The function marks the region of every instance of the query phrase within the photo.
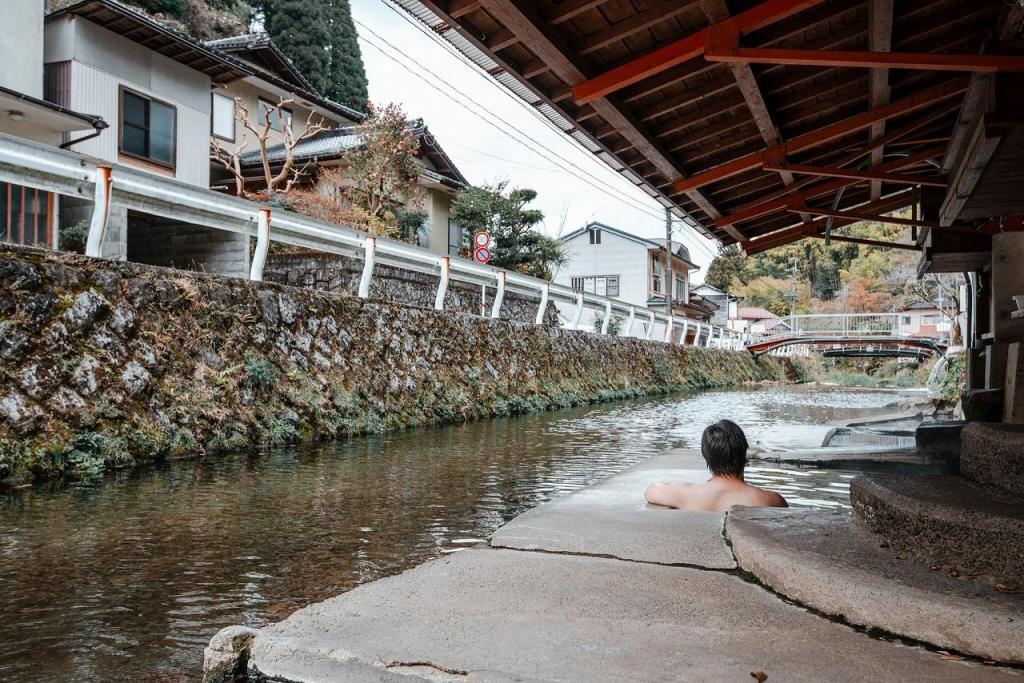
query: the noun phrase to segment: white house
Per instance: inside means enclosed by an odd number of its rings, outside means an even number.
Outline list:
[[[692,287],[691,297],[700,297],[712,308],[713,312],[710,320],[712,324],[730,329],[737,329],[736,321],[739,317],[739,303],[743,298],[719,289],[706,283]]]
[[[734,329],[739,332],[757,335],[769,335],[778,333],[789,329],[788,323],[777,315],[761,307],[738,307],[738,316],[734,323]]]
[[[577,290],[615,298],[631,304],[664,308],[668,257],[664,240],[643,238],[598,222],[594,222],[562,237],[567,261],[559,270],[554,281]],[[711,315],[710,309],[691,300],[690,286],[691,274],[700,268],[691,261],[687,247],[674,241],[672,259],[675,283],[673,308],[676,314],[694,319],[705,319]]]

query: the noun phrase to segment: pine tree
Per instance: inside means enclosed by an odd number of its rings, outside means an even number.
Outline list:
[[[274,42],[293,62],[297,68],[321,95],[361,111],[365,110],[368,98],[368,85],[356,31],[348,0],[264,0],[255,6],[263,13],[264,28]]]

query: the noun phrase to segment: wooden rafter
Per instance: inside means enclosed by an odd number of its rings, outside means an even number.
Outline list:
[[[913,243],[901,243],[862,238],[853,237],[842,235],[831,234],[828,238],[833,241],[849,243],[868,246],[916,251],[921,251],[922,247]],[[805,236],[815,238],[824,239],[827,237],[819,233],[807,233]]]
[[[799,164],[786,163],[777,165],[773,164],[766,164],[763,170],[770,171],[787,170],[795,174],[829,177],[868,180],[875,182],[886,182],[900,184],[918,185],[938,187],[947,187],[946,181],[936,176],[924,176],[897,174],[868,170],[847,169],[834,167],[823,167]]]
[[[548,24],[554,26],[565,22],[580,14],[605,4],[609,0],[567,0],[556,7],[555,11],[545,17]]]
[[[1006,71],[1024,71],[1024,57],[1013,55],[967,55],[961,54],[819,50],[765,48],[755,48],[709,45],[704,49],[704,58],[709,61],[828,67],[871,68],[891,68],[915,70],[929,70],[990,73]]]
[[[868,14],[869,18],[869,50],[886,52],[891,50],[894,0],[869,0]],[[877,108],[888,104],[890,99],[889,70],[881,67],[872,69],[869,75],[869,100],[871,108]],[[874,124],[870,128],[869,139],[873,142],[882,137],[885,131],[885,120]],[[876,166],[882,163],[884,155],[884,145],[880,145],[871,150],[871,165]],[[881,181],[875,181],[870,184],[870,195],[872,200],[877,200],[881,195]]]
[[[593,78],[579,81],[573,87],[576,102],[582,104],[605,96],[704,54],[709,31],[705,29],[662,47]],[[741,35],[754,31],[798,13],[807,8],[818,4],[824,0],[769,0],[726,20]]]
[[[475,11],[480,8],[481,4],[479,0],[450,0],[447,4],[447,14],[455,20],[465,15]]]
[[[618,41],[623,40],[665,21],[669,20],[686,11],[692,6],[694,0],[662,0],[653,5],[651,9],[638,13],[627,19],[613,24],[602,30],[587,36],[584,42],[578,46],[579,55],[584,56],[594,53]]]
[[[855,179],[839,178],[812,186],[786,197],[781,197],[757,204],[745,210],[735,212],[715,220],[715,226],[723,228],[727,224],[734,224],[786,209],[793,202],[805,201],[864,181]],[[937,146],[904,158],[895,159],[879,166],[876,170],[885,172],[902,170],[930,160],[942,154],[945,146]]]
[[[962,93],[967,85],[967,78],[958,78],[942,85],[922,91],[882,107],[868,111],[793,138],[782,148],[768,148],[760,152],[745,155],[707,171],[678,182],[675,189],[682,191],[703,186],[759,167],[766,161],[771,162],[773,157],[794,153],[826,144],[843,136],[869,127],[874,123],[915,111]]]

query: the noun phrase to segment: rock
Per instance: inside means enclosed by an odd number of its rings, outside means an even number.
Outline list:
[[[47,402],[48,405],[58,412],[66,416],[77,415],[86,405],[84,399],[72,390],[65,387],[60,387],[50,398]]]
[[[16,362],[22,359],[32,347],[32,339],[28,332],[21,326],[11,320],[0,322],[0,357]]]
[[[47,261],[42,267],[46,277],[56,288],[67,290],[74,289],[79,285],[80,278],[76,270],[61,263]]]
[[[95,289],[90,289],[79,294],[70,308],[63,313],[63,319],[67,324],[71,331],[80,332],[92,327],[98,318],[110,309],[110,302]]]
[[[37,290],[42,284],[43,280],[37,268],[30,263],[23,260],[5,258],[0,260],[0,284],[5,288],[17,290]]]
[[[40,400],[54,391],[58,380],[56,371],[51,362],[43,363],[32,363],[24,367],[18,375],[19,385],[23,392],[33,399]]]
[[[203,683],[226,683],[244,675],[247,666],[252,640],[257,633],[255,629],[242,626],[229,626],[215,634],[208,645],[204,650],[203,673]]]
[[[58,300],[57,296],[49,292],[43,292],[27,298],[24,303],[20,306],[20,312],[27,317],[37,326],[52,314]]]
[[[962,409],[966,421],[998,422],[1002,420],[1003,389],[974,389],[965,391],[961,395]]]
[[[15,391],[0,398],[0,416],[7,420],[15,430],[21,433],[26,433],[33,430],[37,421],[41,418],[43,414],[40,408],[27,400],[20,394]]]
[[[121,375],[122,382],[126,390],[131,394],[136,394],[147,386],[152,378],[149,371],[137,362],[131,361],[125,368]]]
[[[280,319],[277,298],[274,292],[263,290],[257,291],[257,298],[260,310],[267,324],[271,326],[276,326]]]
[[[128,305],[121,303],[115,309],[111,319],[110,324],[117,333],[122,336],[127,336],[135,329],[136,323],[136,317],[135,313]]]
[[[302,313],[301,307],[296,300],[286,293],[279,293],[278,298],[280,320],[286,324],[292,324],[299,318]]]
[[[961,437],[962,443],[960,465],[961,473],[967,478],[977,482],[993,486],[1003,491],[1024,499],[1024,426],[996,423],[971,422],[965,427]]]
[[[81,359],[73,375],[72,379],[74,383],[84,395],[90,395],[96,392],[99,387],[96,376],[96,370],[100,365],[99,361],[91,355],[85,354]]]

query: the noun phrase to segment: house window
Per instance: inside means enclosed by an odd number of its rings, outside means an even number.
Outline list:
[[[610,275],[606,276],[581,276],[571,278],[571,286],[574,290],[592,293],[613,298],[619,296],[619,276],[615,275]]]
[[[8,183],[0,182],[0,239],[17,244],[44,246],[54,246],[53,231],[53,219],[55,195],[47,192]]]
[[[653,292],[657,293],[661,293],[661,276],[656,273],[652,277],[652,288]]]
[[[911,323],[911,316],[907,315],[903,315],[901,319],[902,321],[902,325],[910,325]]]
[[[590,244],[601,244],[601,229],[589,229],[589,236]]]
[[[279,132],[283,132],[281,117],[285,118],[283,124],[291,128],[292,118],[293,113],[291,109],[283,107],[279,108],[276,104],[263,98],[259,98],[260,113],[261,117],[266,115],[268,111],[270,114],[270,125],[272,130]]]
[[[931,325],[937,325],[940,321],[940,315],[926,315],[921,318],[922,324]]]
[[[176,143],[176,111],[174,107],[126,89],[121,89],[121,122],[119,151],[124,154],[173,168],[175,163]]]
[[[676,301],[685,302],[685,279],[680,277],[675,277],[675,285],[674,298]]]
[[[235,99],[216,93],[212,93],[211,122],[211,131],[214,136],[230,142],[235,142]]]

